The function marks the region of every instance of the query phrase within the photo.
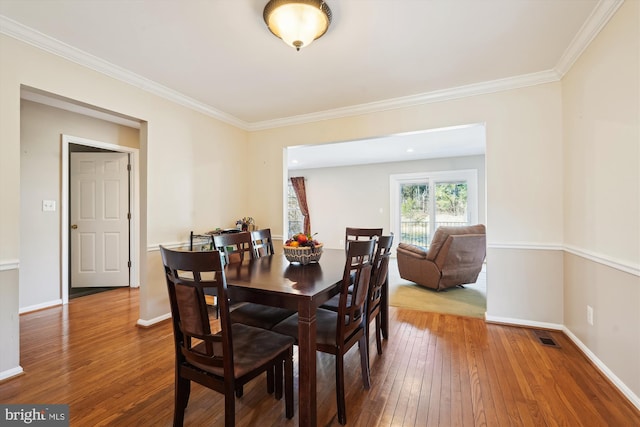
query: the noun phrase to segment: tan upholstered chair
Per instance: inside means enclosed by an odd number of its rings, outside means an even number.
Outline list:
[[[421,247],[404,243],[400,243],[397,249],[397,261],[399,272],[402,278],[423,286],[437,290],[449,288],[464,284],[475,283],[480,272],[486,255],[486,233],[484,224],[470,226],[458,227],[439,227],[436,231],[428,250]]]

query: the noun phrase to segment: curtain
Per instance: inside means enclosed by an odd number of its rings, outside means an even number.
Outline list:
[[[307,201],[304,177],[291,177],[290,179],[297,198],[300,209],[302,214],[304,218],[304,233],[310,235],[311,233],[310,219]]]

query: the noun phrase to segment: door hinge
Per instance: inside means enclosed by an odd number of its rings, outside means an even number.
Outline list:
[[[128,171],[130,172],[132,168],[131,169],[131,165],[129,162],[127,165],[127,171]]]
[[[127,214],[127,219],[130,220],[132,216],[130,212],[128,213]]]
[[[132,262],[129,260],[127,264],[128,268],[131,268],[132,266]]]

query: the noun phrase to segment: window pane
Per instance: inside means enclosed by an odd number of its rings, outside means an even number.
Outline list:
[[[436,214],[435,212],[436,221],[435,228],[442,226],[460,226],[469,225],[469,218],[467,206],[467,183],[464,181],[456,181],[454,182],[437,182],[435,185],[435,204]]]
[[[303,231],[304,225],[304,219],[299,207],[298,200],[294,191],[293,186],[289,180],[288,189],[288,210],[287,214],[288,222],[288,237]]]
[[[429,219],[429,186],[425,183],[402,183],[400,186],[400,205],[401,216],[400,220],[401,234],[400,241],[403,242],[422,246],[426,246],[428,241]]]

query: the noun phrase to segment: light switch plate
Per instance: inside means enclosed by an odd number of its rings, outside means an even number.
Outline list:
[[[43,200],[42,205],[42,211],[55,211],[56,209],[56,201],[54,200]]]

